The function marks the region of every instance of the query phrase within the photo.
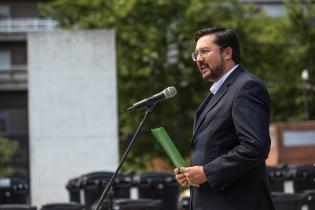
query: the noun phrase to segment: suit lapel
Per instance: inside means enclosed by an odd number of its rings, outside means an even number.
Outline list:
[[[193,129],[193,133],[195,132],[196,126],[197,124],[195,123],[197,123],[200,116],[207,105],[212,97],[213,97],[213,94],[210,92],[208,96],[206,98],[198,108],[196,112],[195,113],[194,124]]]
[[[231,75],[229,75],[227,79],[224,82],[216,94],[214,95],[206,106],[203,104],[208,101],[205,100],[202,104],[198,109],[196,113],[195,119],[193,132],[192,143],[193,145],[195,135],[200,127],[205,118],[205,117],[210,110],[217,104],[226,93],[229,89],[230,86],[238,76],[243,70],[242,67],[238,66]],[[200,108],[203,107],[204,107],[204,109]]]

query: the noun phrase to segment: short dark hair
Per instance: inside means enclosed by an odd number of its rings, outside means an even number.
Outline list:
[[[233,61],[237,64],[239,64],[241,60],[241,56],[240,45],[239,40],[236,34],[232,30],[221,27],[211,27],[213,28],[208,28],[202,29],[196,32],[195,36],[195,40],[196,42],[202,37],[206,35],[209,35],[214,34],[216,38],[214,42],[222,48],[231,47],[232,49],[232,57]]]

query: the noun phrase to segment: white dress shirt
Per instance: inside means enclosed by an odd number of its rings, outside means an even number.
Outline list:
[[[240,65],[238,64],[236,65],[222,76],[222,77],[211,86],[210,90],[213,94],[217,94],[216,93],[220,88],[229,75]]]

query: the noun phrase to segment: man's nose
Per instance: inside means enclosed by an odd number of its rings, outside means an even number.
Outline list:
[[[202,61],[203,60],[203,56],[199,53],[198,52],[196,59],[196,61]]]

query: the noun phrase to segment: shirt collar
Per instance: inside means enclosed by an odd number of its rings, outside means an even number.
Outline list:
[[[240,65],[238,64],[236,65],[231,69],[225,73],[222,77],[211,86],[210,90],[213,94],[217,94],[216,93],[220,88],[229,75]]]

